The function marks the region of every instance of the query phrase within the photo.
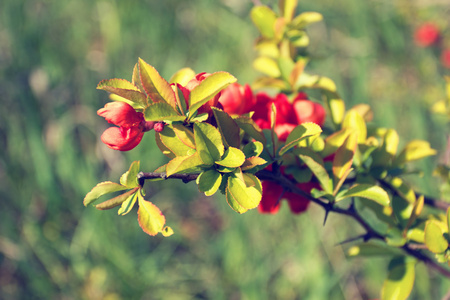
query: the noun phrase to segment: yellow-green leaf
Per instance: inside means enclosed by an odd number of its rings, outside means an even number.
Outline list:
[[[197,181],[196,179],[198,185],[199,191],[205,193],[206,196],[210,196],[214,194],[218,189],[220,186],[222,182],[222,175],[218,172],[215,170],[211,169],[201,173],[197,178]]]
[[[222,141],[222,137],[219,131],[213,126],[207,123],[194,123],[194,134],[196,147],[202,161],[207,165],[212,165],[215,161],[219,161],[224,153],[224,146]]]
[[[337,202],[346,198],[355,197],[360,197],[368,199],[376,202],[381,205],[386,206],[390,205],[390,200],[389,196],[385,190],[378,186],[367,184],[356,184],[349,189],[338,197],[336,199]]]
[[[365,142],[367,135],[367,130],[365,122],[363,118],[356,110],[352,109],[351,109],[346,114],[342,123],[342,128],[353,129],[358,135],[358,143],[362,144],[363,143]]]
[[[402,256],[393,258],[389,266],[389,273],[387,278],[384,282],[381,293],[381,300],[406,300],[410,294],[414,284],[415,276],[415,260],[408,258]]]
[[[186,117],[182,115],[179,114],[174,107],[165,102],[161,102],[157,103],[151,104],[145,108],[144,113],[145,120],[150,121],[182,121],[186,119]]]
[[[324,18],[323,17],[320,13],[316,12],[303,12],[293,19],[292,24],[293,27],[298,28],[303,28],[312,23],[318,22],[322,20]]]
[[[257,141],[261,142],[262,144],[266,144],[266,139],[262,131],[259,126],[255,123],[253,119],[243,116],[241,116],[234,119],[240,128],[251,137]]]
[[[264,56],[260,56],[253,61],[253,67],[258,71],[264,74],[274,78],[279,78],[281,75],[281,71],[279,66],[277,62],[273,59],[269,57]]]
[[[332,194],[333,190],[333,184],[325,168],[323,160],[319,155],[308,148],[298,148],[295,152],[299,157],[308,167],[317,178],[318,179],[323,190],[329,194]]]
[[[177,173],[190,173],[198,169],[202,166],[203,166],[203,162],[200,157],[198,151],[193,154],[188,156],[178,156],[170,161],[166,166],[166,172],[167,176],[170,176]]]
[[[183,132],[180,128],[173,124],[168,124],[170,125],[165,125],[163,131],[159,132],[159,137],[163,145],[167,148],[173,153],[177,156],[187,156],[193,153],[194,149],[193,149],[189,139],[189,133]],[[184,135],[184,141],[178,137],[182,135]],[[177,131],[179,136],[177,134],[175,131],[174,126],[178,128]]]
[[[130,166],[129,170],[121,176],[120,180],[120,184],[127,187],[128,188],[133,188],[138,186],[137,175],[139,172],[140,166],[140,162],[138,161],[134,161]]]
[[[181,69],[174,74],[172,76],[169,81],[171,83],[177,83],[183,86],[185,86],[189,81],[195,77],[196,73],[192,69],[188,68],[185,68]]]
[[[124,190],[128,189],[128,187],[109,181],[105,181],[107,182],[102,182],[96,185],[85,197],[83,201],[83,205],[87,206],[95,201],[100,197],[106,194]]]
[[[436,150],[432,149],[429,142],[421,140],[413,140],[406,145],[395,161],[395,164],[400,165],[404,163],[420,159],[429,156],[437,154]]]
[[[138,215],[138,221],[140,226],[144,232],[152,236],[154,236],[163,230],[165,223],[165,218],[159,208],[152,203],[145,200],[139,192],[138,197],[139,206]]]
[[[262,196],[262,187],[261,183],[257,177],[251,174],[245,173],[243,175],[245,183],[241,180],[233,175],[229,176],[226,189],[226,196],[228,204],[238,213],[242,213],[248,210],[248,209],[252,209],[258,206],[261,200]]]
[[[270,38],[274,38],[274,27],[277,17],[275,13],[267,6],[255,6],[250,13],[251,18],[253,22],[260,32],[263,37]]]
[[[335,157],[333,161],[333,173],[337,179],[341,179],[347,171],[351,168],[355,151],[356,151],[357,141],[357,136],[356,132],[352,131],[348,136],[345,141],[338,149],[336,152]]]
[[[141,83],[147,94],[153,102],[164,102],[170,105],[174,109],[176,109],[176,101],[174,92],[169,83],[165,79],[161,77],[157,70],[152,66],[147,63],[143,60],[139,58],[139,66]]]
[[[309,137],[319,135],[322,131],[321,127],[318,125],[314,123],[310,122],[306,122],[306,123],[301,124],[294,128],[287,138],[286,141],[285,146],[284,146],[280,149],[279,154],[281,156],[294,147],[303,139]]]
[[[118,211],[118,215],[122,215],[121,216],[128,214],[131,211],[135,204],[137,200],[138,196],[137,197],[138,192],[131,194],[123,203],[122,201],[121,207]]]
[[[212,106],[212,110],[217,123],[219,129],[224,139],[226,146],[232,146],[230,147],[240,148],[240,128],[232,117],[227,113],[219,109]]]
[[[425,244],[430,251],[434,253],[442,253],[448,249],[449,245],[449,244],[446,238],[444,237],[443,232],[439,224],[437,224],[437,221],[431,220],[430,220],[426,222],[425,231],[424,230],[425,236]]]
[[[111,209],[117,206],[122,204],[123,202],[127,200],[127,198],[136,192],[140,188],[136,187],[135,188],[129,191],[115,197],[111,199],[105,201],[99,204],[95,205],[95,208],[100,210],[104,210]]]
[[[235,77],[230,74],[226,72],[215,72],[209,76],[199,83],[191,92],[189,98],[189,112],[190,116],[193,116],[195,111],[197,111],[201,106],[207,102],[217,94],[223,89],[227,87],[228,85],[237,81]]]
[[[216,164],[227,167],[231,168],[235,168],[240,166],[244,163],[245,159],[245,156],[243,152],[239,149],[233,147],[229,147],[225,152],[221,160],[215,161]]]
[[[137,107],[144,108],[147,104],[147,96],[139,90],[137,86],[130,82],[126,80],[122,79],[111,79],[109,80],[103,80],[98,84],[97,89],[101,89],[126,99],[133,103],[135,103]]]

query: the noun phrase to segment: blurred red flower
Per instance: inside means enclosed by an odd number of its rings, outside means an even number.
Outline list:
[[[242,86],[237,83],[233,83],[223,90],[219,99],[219,101],[222,106],[224,111],[230,114],[234,114],[241,115],[250,112],[256,102],[256,100],[253,95],[253,93],[249,85]]]
[[[106,144],[111,149],[123,151],[129,151],[139,144],[145,131],[151,130],[153,128],[154,122],[146,122],[142,113],[140,112],[136,112],[134,108],[128,104],[123,102],[109,102],[102,108],[97,111],[98,115],[103,117],[110,123],[120,127],[111,127],[104,131],[101,137],[102,142]]]
[[[427,47],[437,43],[440,37],[440,32],[436,25],[432,23],[425,23],[420,26],[415,30],[414,35],[414,40],[417,45],[423,47]]]
[[[450,68],[450,48],[446,49],[445,49],[442,51],[440,59],[441,59],[441,62],[445,68]]]
[[[306,93],[300,93],[290,102],[285,94],[279,94],[272,98],[264,93],[258,93],[256,96],[256,105],[252,108],[255,112],[252,118],[256,121],[254,122],[263,129],[270,128],[271,120],[271,107],[274,103],[277,113],[275,123],[275,131],[280,141],[285,141],[290,132],[298,125],[307,122],[313,122],[321,126],[322,126],[325,120],[325,109],[319,104],[308,100]]]
[[[310,201],[306,198],[297,194],[290,192],[284,192],[283,187],[275,182],[271,181],[262,181],[263,192],[262,199],[258,207],[258,211],[261,213],[268,213],[273,214],[277,213],[280,207],[280,199],[286,199],[293,214],[298,214],[304,212],[308,208]],[[309,182],[305,183],[300,183],[296,185],[296,186],[304,191],[309,194],[313,188],[320,188],[319,184],[314,182]]]

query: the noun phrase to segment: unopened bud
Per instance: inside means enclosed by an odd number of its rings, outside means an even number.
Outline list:
[[[159,123],[155,123],[154,125],[154,129],[156,132],[160,132],[163,131],[164,127],[164,123],[162,122],[157,122]]]
[[[143,121],[143,132],[146,132],[152,130],[154,128],[155,122],[151,121]]]

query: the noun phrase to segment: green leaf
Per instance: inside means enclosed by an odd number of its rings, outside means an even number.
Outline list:
[[[161,139],[161,134],[156,132],[155,135],[155,140],[157,145],[161,152],[169,158],[172,159],[176,157],[175,153],[170,150],[167,146],[165,146]]]
[[[138,197],[139,204],[138,217],[138,221],[140,226],[144,232],[152,236],[154,236],[163,230],[165,223],[165,218],[159,208],[152,203],[145,200],[139,192]]]
[[[398,228],[396,227],[392,227],[388,229],[388,230],[385,238],[387,245],[394,247],[401,247],[405,245],[407,241],[405,236],[404,236],[402,231]]]
[[[250,157],[245,160],[241,167],[242,170],[244,171],[251,170],[251,169],[261,165],[263,165],[267,163],[267,161],[260,157],[254,156],[255,157]]]
[[[128,188],[133,188],[138,186],[137,175],[139,172],[140,166],[140,162],[138,161],[134,161],[130,166],[129,170],[121,176],[120,180],[120,184],[127,187]]]
[[[95,205],[95,208],[100,210],[104,210],[111,209],[117,206],[122,204],[123,202],[127,200],[127,198],[134,194],[140,188],[136,187],[135,188],[129,191],[115,197],[111,199],[105,201],[99,204]]]
[[[346,191],[338,196],[335,201],[340,201],[346,198],[355,197],[360,197],[368,199],[374,201],[383,206],[387,206],[390,204],[390,200],[389,196],[385,190],[378,186],[367,184],[356,184]]]
[[[159,133],[159,137],[163,145],[173,153],[177,156],[187,156],[193,153],[194,149],[192,148],[192,144],[190,143],[189,134],[178,126],[173,124],[169,124],[164,126],[164,130]],[[182,136],[184,140],[180,139],[180,136]]]
[[[118,215],[122,216],[127,214],[131,211],[134,206],[136,202],[138,197],[137,194],[140,192],[136,192],[131,195],[121,204],[121,207],[118,211]]]
[[[196,111],[204,104],[207,102],[217,94],[223,89],[227,87],[228,85],[237,81],[235,77],[230,74],[226,72],[217,72],[212,74],[199,83],[191,92],[189,98],[189,115],[193,116]]]
[[[195,149],[195,139],[194,134],[190,129],[186,127],[181,124],[172,124],[172,127],[176,137],[180,140],[183,144],[192,149]]]
[[[294,147],[303,139],[307,137],[318,135],[322,132],[322,130],[320,126],[314,123],[310,122],[306,122],[294,128],[287,138],[285,146],[280,149],[279,154],[281,156]]]
[[[82,203],[86,206],[94,202],[100,197],[106,194],[124,190],[128,189],[128,187],[109,181],[105,181],[107,182],[102,182],[96,185],[85,197]]]
[[[373,165],[378,166],[386,166],[390,165],[397,152],[399,141],[399,137],[396,131],[392,129],[388,129],[384,135],[383,139],[383,143],[382,147],[378,149],[373,152]]]
[[[178,156],[170,161],[166,166],[166,172],[167,176],[170,176],[177,173],[190,173],[198,169],[202,166],[203,166],[203,162],[200,157],[198,151],[193,154],[188,156]]]
[[[438,253],[443,253],[448,249],[449,245],[448,241],[447,240],[444,236],[441,227],[437,222],[438,221],[430,220],[426,222],[425,231],[424,230],[425,236],[425,244],[430,251],[437,254]]]
[[[207,165],[212,165],[216,161],[220,160],[224,152],[224,146],[222,142],[222,137],[219,131],[213,126],[207,123],[194,123],[194,131],[195,141],[196,147],[202,161]]]
[[[284,18],[288,21],[292,20],[296,8],[298,3],[298,0],[280,0],[279,2],[280,12],[282,12]]]
[[[192,69],[188,68],[185,68],[181,69],[174,74],[172,76],[169,81],[171,83],[177,83],[183,86],[185,86],[189,81],[195,77],[196,73]]]
[[[381,293],[381,300],[406,300],[410,294],[414,284],[415,276],[415,260],[408,258],[403,257],[396,257],[391,260],[389,267],[389,273],[387,278],[384,282]]]
[[[352,257],[359,256],[383,256],[387,255],[400,254],[398,250],[395,248],[393,248],[381,243],[372,242],[368,241],[370,242],[365,242],[355,246],[350,247],[347,252],[348,256]]]
[[[139,67],[137,62],[134,66],[133,70],[132,79],[132,84],[136,86],[141,92],[145,93],[145,89],[143,87],[141,83],[139,71]],[[146,100],[146,104],[148,104],[147,98]]]
[[[339,125],[337,124],[341,124],[344,118],[345,112],[345,103],[341,98],[336,92],[328,91],[324,91],[325,97],[326,95],[327,105],[331,114],[331,118],[334,124]]]
[[[213,107],[212,106],[212,110],[216,120],[219,129],[224,139],[226,146],[232,146],[230,147],[240,148],[240,129],[236,122],[232,118],[229,114],[217,108]]]
[[[141,83],[147,94],[153,102],[157,103],[161,102],[169,104],[175,111],[176,108],[176,101],[174,92],[169,83],[163,78],[160,75],[155,68],[147,63],[143,60],[139,58],[139,66]]]
[[[278,63],[279,69],[281,73],[281,77],[286,81],[289,81],[290,79],[291,72],[292,72],[295,66],[295,64],[293,60],[289,57],[285,57],[283,56],[278,58]]]
[[[338,149],[336,152],[335,157],[333,161],[333,173],[337,179],[341,179],[347,172],[351,167],[352,165],[354,154],[356,150],[357,144],[357,133],[352,131],[348,136],[345,141]]]
[[[322,20],[323,16],[319,13],[315,12],[303,12],[293,19],[291,25],[296,28],[301,29],[312,23],[318,22]]]
[[[183,121],[187,118],[185,116],[181,115],[170,105],[164,102],[160,102],[158,103],[150,104],[149,106],[145,108],[144,112],[144,116],[146,121]]]
[[[217,161],[215,161],[216,164],[231,168],[235,168],[240,166],[244,163],[245,159],[245,156],[243,152],[239,149],[233,147],[229,147],[225,152],[224,155],[221,160]]]
[[[210,169],[201,173],[197,178],[197,182],[200,193],[201,192],[205,193],[206,196],[210,196],[216,193],[222,182],[222,175],[218,172],[215,170]]]
[[[353,131],[349,129],[342,129],[336,132],[335,132],[329,136],[325,139],[325,146],[321,153],[322,157],[326,157],[336,152],[338,148],[342,146],[351,132]]]
[[[254,142],[250,142],[244,146],[244,147],[243,151],[247,159],[248,158],[256,156],[259,156],[262,152],[264,148],[263,144],[260,142],[256,141]]]
[[[429,142],[421,140],[413,140],[406,145],[393,164],[400,165],[412,161],[420,159],[429,156],[437,154],[436,150],[432,149]]]
[[[393,209],[393,212],[396,218],[399,222],[402,227],[406,228],[407,223],[411,216],[413,212],[414,204],[409,202],[403,198],[396,195],[394,195],[392,199],[392,201],[391,205]]]
[[[248,117],[242,116],[240,116],[234,119],[240,128],[251,137],[257,141],[261,142],[262,144],[266,144],[266,139],[262,131],[259,127],[254,121],[254,120]]]
[[[298,78],[297,82],[295,84],[295,88],[299,90],[301,90],[307,88],[324,90],[325,91],[336,92],[336,85],[333,80],[327,77],[316,75],[311,75],[305,72],[303,72]]]
[[[261,183],[257,177],[251,174],[245,173],[243,175],[245,183],[243,182],[235,176],[229,176],[226,189],[226,196],[228,204],[238,213],[243,213],[258,206],[261,200],[262,196],[262,187]]]
[[[126,80],[122,79],[112,79],[108,80],[103,80],[97,85],[97,89],[104,90],[111,93],[126,99],[137,105],[138,107],[143,108],[147,106],[147,96],[143,93],[132,83]]]
[[[299,157],[308,167],[312,171],[319,181],[321,186],[323,190],[329,194],[332,194],[333,190],[333,184],[325,168],[323,160],[318,154],[307,148],[301,148],[296,149],[295,154],[299,156]]]
[[[253,62],[253,68],[258,71],[264,74],[274,78],[279,78],[281,75],[281,71],[279,66],[277,62],[273,59],[269,57],[261,56],[256,58]]]
[[[352,129],[357,133],[358,143],[362,144],[363,143],[365,142],[367,135],[367,130],[365,122],[363,118],[356,110],[352,109],[347,112],[347,113],[342,123],[342,128]]]
[[[268,38],[273,38],[275,33],[274,32],[274,27],[277,17],[275,13],[267,6],[254,6],[250,13],[250,16],[253,22],[260,32],[263,37]]]

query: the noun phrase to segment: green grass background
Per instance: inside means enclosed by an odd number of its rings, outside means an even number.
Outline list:
[[[250,82],[258,75],[250,66],[255,55],[252,46],[257,33],[248,16],[253,3],[246,0],[153,0],[107,1],[3,0],[0,5],[0,246],[0,299],[371,299],[378,298],[388,260],[381,258],[347,260],[344,249],[337,243],[360,232],[352,222],[334,216],[322,227],[323,212],[313,205],[306,215],[293,216],[285,204],[275,216],[259,215],[255,210],[239,216],[229,208],[223,197],[207,198],[197,192],[195,185],[171,181],[146,185],[148,195],[164,212],[175,233],[171,238],[148,237],[138,226],[135,210],[125,217],[118,217],[115,210],[104,212],[82,206],[83,196],[98,182],[106,180],[116,181],[133,160],[141,160],[141,170],[150,171],[162,164],[164,157],[157,151],[151,134],[147,134],[138,148],[126,154],[108,149],[98,138],[108,124],[95,113],[107,101],[107,94],[94,88],[100,80],[111,78],[131,78],[132,67],[139,56],[156,67],[165,78],[186,65],[199,72],[229,71],[242,83]],[[437,50],[417,48],[412,41],[412,30],[422,22],[431,20],[448,29],[450,6],[444,1],[373,0],[301,1],[299,11],[319,11],[326,20],[310,27],[312,61],[308,71],[333,78],[348,106],[360,103],[371,103],[375,113],[374,123],[399,130],[402,146],[410,139],[428,139],[441,153],[445,148],[446,122],[431,117],[428,107],[444,97],[444,74],[450,74],[439,63]],[[446,293],[450,283],[419,264],[416,268],[418,275],[411,299],[439,299]],[[429,178],[437,157],[416,166],[425,168],[425,177],[413,180],[420,190],[438,197],[436,182]],[[262,1],[273,6],[275,1]]]

